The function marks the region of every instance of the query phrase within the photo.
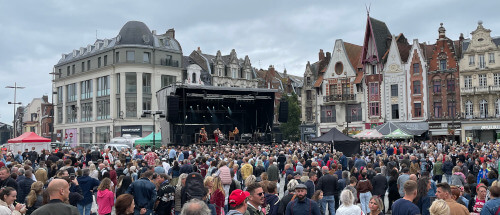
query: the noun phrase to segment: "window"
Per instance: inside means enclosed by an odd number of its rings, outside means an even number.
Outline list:
[[[67,76],[70,76],[71,72],[70,74],[70,66],[67,66]]]
[[[108,143],[110,139],[110,127],[108,126],[105,126],[101,127],[96,127],[96,142],[99,143]]]
[[[137,91],[137,80],[136,73],[126,73],[125,82],[126,80],[126,93],[136,93]]]
[[[137,100],[136,96],[128,96],[130,97],[126,97],[126,117],[137,117]]]
[[[310,86],[311,84],[311,78],[310,77],[306,77],[306,82],[307,86]]]
[[[465,89],[471,89],[472,87],[472,77],[470,76],[464,76],[464,85]]]
[[[117,98],[116,101],[116,112],[117,110],[116,114],[117,112],[116,116],[119,118],[123,118],[124,117],[122,112],[120,111],[122,110],[121,107],[121,103],[120,98]]]
[[[448,116],[453,117],[457,116],[456,115],[456,105],[455,101],[448,101],[448,106],[447,104],[448,110]]]
[[[118,57],[120,57],[119,52],[116,52],[115,55],[115,63],[116,63],[120,62],[120,58]]]
[[[399,119],[399,105],[397,104],[393,104],[391,105],[392,119]]]
[[[455,80],[453,79],[448,79],[447,82],[447,91],[450,92],[454,92],[455,90]]]
[[[415,74],[419,74],[420,72],[420,67],[419,63],[414,63],[413,66],[413,73]]]
[[[306,114],[306,120],[308,121],[312,121],[312,107],[306,107],[306,111],[305,116]]]
[[[334,104],[329,106],[321,106],[321,122],[324,123],[329,123],[336,122],[336,112]]]
[[[380,103],[378,102],[373,102],[369,103],[369,106],[370,116],[379,116],[380,114]]]
[[[105,55],[103,59],[105,60],[103,60],[104,66],[107,66],[107,55]]]
[[[92,88],[93,88],[92,84],[92,80],[81,81],[81,100],[88,99],[92,98]]]
[[[488,117],[488,103],[485,99],[481,100],[479,104],[480,106],[479,105],[480,112],[480,116],[481,118],[485,118]]]
[[[81,109],[81,121],[83,122],[92,121],[92,102],[87,102],[89,103],[82,103],[81,106],[80,111]]]
[[[495,60],[494,53],[489,53],[489,63],[495,63]]]
[[[353,122],[362,121],[362,111],[361,104],[355,104],[351,105],[348,105],[347,108],[347,119],[345,119],[349,122]]]
[[[60,69],[58,69],[58,78],[61,78],[62,72],[62,70]]]
[[[246,78],[247,80],[251,80],[251,73],[250,72],[246,72]]]
[[[126,58],[127,62],[135,62],[135,51],[127,51],[126,54]]]
[[[376,65],[373,65],[371,66],[372,74],[377,74],[377,69]]]
[[[109,90],[109,76],[102,76],[104,77],[99,77],[97,80],[97,96],[105,96],[109,95],[110,91]]]
[[[495,103],[495,115],[496,117],[500,117],[500,99],[497,99]]]
[[[62,107],[57,107],[57,123],[62,123],[63,121],[63,111]]]
[[[493,77],[494,75],[494,86],[500,86],[500,73],[494,73]]]
[[[193,72],[192,74],[192,78],[191,79],[193,84],[196,84],[197,82],[196,77],[196,73]]]
[[[433,92],[436,93],[440,93],[441,91],[441,80],[433,80]]]
[[[66,88],[67,96],[67,102],[71,102],[76,101],[77,96],[76,93],[77,93],[76,90],[76,83],[71,84],[67,85],[67,90]]]
[[[421,117],[422,115],[422,108],[421,103],[414,103],[414,116],[417,117]]]
[[[84,60],[81,64],[81,71],[84,72],[85,70],[85,64]]]
[[[337,89],[337,84],[332,84],[328,87],[330,87],[330,90],[329,95],[336,95],[338,94]]]
[[[62,104],[63,102],[63,87],[61,86],[62,87],[57,87],[57,104]]]
[[[373,82],[371,83],[370,84],[370,95],[379,95],[379,90],[378,83],[374,82]]]
[[[471,119],[473,116],[473,103],[470,101],[466,101],[465,106],[465,116],[467,119]]]
[[[143,73],[142,77],[143,93],[144,94],[151,94],[151,74],[149,73]]]
[[[161,84],[162,88],[171,84],[174,84],[176,82],[176,78],[175,76],[163,75],[161,77]]]
[[[440,70],[446,70],[447,68],[447,61],[445,59],[441,59],[443,60],[440,60],[440,62],[439,66]]]
[[[115,77],[116,77],[116,93],[119,94],[120,94],[120,82],[121,84],[120,77],[120,73],[117,73]]]
[[[397,97],[398,95],[398,86],[397,84],[393,84],[392,86],[391,84],[391,97]]]
[[[143,63],[150,63],[150,53],[148,52],[144,52],[143,55]]]
[[[66,123],[72,123],[76,122],[77,115],[76,108],[77,110],[76,105],[70,105],[66,107],[67,111],[66,109]]]
[[[413,81],[413,94],[421,94],[421,88],[420,81]]]
[[[232,78],[235,79],[237,78],[237,69],[235,68],[231,68],[231,70]]]
[[[469,58],[469,65],[471,66],[475,65],[475,56],[474,55],[470,55]]]
[[[222,67],[218,67],[218,76],[223,76],[223,68]]]
[[[73,63],[72,68],[72,74],[75,74],[76,70],[76,67]]]
[[[437,118],[443,117],[441,116],[442,110],[442,103],[440,102],[434,102],[434,117]]]
[[[487,83],[486,74],[479,74],[478,76],[479,82],[479,86],[482,87],[486,87],[487,85]]]
[[[91,67],[91,62],[89,59],[87,62],[87,71],[89,71]]]
[[[306,93],[306,99],[308,100],[312,100],[312,91],[311,90],[307,90]]]
[[[347,95],[351,94],[350,91],[350,83],[346,83],[342,84],[342,93],[343,95]]]
[[[480,69],[484,69],[485,67],[485,59],[484,54],[480,54],[479,57],[479,67]]]
[[[142,107],[143,110],[151,110],[151,98],[143,98],[143,102]]]
[[[97,120],[102,120],[110,118],[110,100],[108,99],[104,100],[97,101]]]
[[[101,57],[98,57],[98,64],[97,68],[100,68],[101,66]]]

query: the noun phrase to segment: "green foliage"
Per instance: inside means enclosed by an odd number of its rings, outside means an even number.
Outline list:
[[[300,140],[300,132],[299,128],[301,121],[300,122],[301,115],[301,111],[298,99],[298,97],[294,92],[291,96],[285,95],[284,94],[282,98],[286,101],[288,101],[289,110],[288,111],[288,119],[287,123],[281,123],[280,129],[283,135],[284,139],[292,141],[296,141]]]

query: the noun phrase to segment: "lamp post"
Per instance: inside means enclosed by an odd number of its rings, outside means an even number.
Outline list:
[[[346,123],[346,135],[349,135],[349,119],[348,112],[349,114],[348,108],[348,104],[349,88],[348,83],[349,83],[347,75],[347,72],[344,72],[345,76],[346,83],[345,84],[345,95],[344,93],[345,99],[345,105]]]
[[[17,82],[15,82],[14,86],[7,86],[4,88],[10,88],[14,89],[14,102],[8,102],[8,104],[13,104],[14,108],[14,112],[13,125],[14,129],[13,134],[13,138],[17,137],[16,136],[16,106],[17,104],[21,105],[21,102],[16,102],[17,90],[18,89],[23,89],[26,87],[17,86]]]
[[[165,118],[165,113],[164,115],[163,111],[158,111],[144,110],[142,115],[140,116],[144,118],[145,117],[148,115],[152,115],[153,117],[153,147],[155,147],[155,141],[156,125],[155,123],[156,115],[159,115],[160,118]]]
[[[54,115],[55,111],[54,106],[54,100],[53,96],[58,93],[56,92],[58,91],[54,91],[55,75],[61,75],[61,72],[51,72],[50,75],[52,75],[52,89],[51,102],[52,110],[50,115],[52,115],[52,127],[50,131],[51,138],[51,142],[55,142],[54,137],[54,131],[55,119]]]

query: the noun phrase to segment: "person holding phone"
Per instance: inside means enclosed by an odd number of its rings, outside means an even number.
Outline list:
[[[0,190],[0,214],[5,214],[20,215],[25,213],[26,211],[26,206],[23,204],[18,203],[14,206],[15,201],[16,199],[17,193],[15,189],[11,187],[5,187]]]

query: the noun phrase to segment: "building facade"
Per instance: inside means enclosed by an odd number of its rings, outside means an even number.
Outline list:
[[[23,126],[22,132],[17,135],[20,135],[25,132],[33,132],[42,137],[51,139],[53,125],[52,123],[53,119],[52,104],[48,102],[48,97],[49,96],[45,95],[41,98],[35,98],[28,104],[24,108],[22,123],[22,128]]]
[[[459,68],[458,61],[460,57],[460,41],[454,41],[445,36],[446,29],[441,25],[438,30],[439,35],[435,44],[427,46],[428,52],[428,70],[427,74],[428,78],[427,85],[427,89],[429,93],[428,102],[429,111],[428,112],[430,132],[433,139],[443,139],[448,138],[455,139],[459,138],[461,125],[460,120],[460,114],[461,110],[460,103],[460,90],[458,84],[460,79],[459,74]]]
[[[365,99],[360,81],[355,81],[361,79],[362,73],[358,71],[358,66],[360,59],[362,47],[357,45],[351,44],[338,39],[335,43],[331,59],[322,76],[322,82],[320,88],[321,93],[317,95],[317,100],[316,112],[320,114],[317,120],[319,135],[326,133],[333,128],[352,134],[364,129],[364,123],[365,119],[363,115],[363,108]]]
[[[462,130],[462,141],[472,140],[475,142],[484,142],[500,140],[500,62],[496,60],[500,55],[500,37],[491,37],[491,30],[484,28],[480,21],[477,28],[471,34],[471,39],[464,40],[463,45],[463,55],[459,62],[460,68],[460,85],[461,101],[460,105],[463,111]]]
[[[182,49],[179,43],[175,38],[175,30],[169,29],[165,34],[156,34],[156,31],[151,31],[143,22],[131,21],[124,25],[117,36],[111,39],[98,39],[94,43],[65,54],[54,67],[54,74],[53,90],[57,94],[54,100],[55,108],[55,123],[54,128],[57,135],[57,140],[74,145],[80,143],[107,143],[111,138],[129,134],[144,137],[153,131],[153,121],[151,117],[141,118],[142,110],[158,110],[157,99],[151,94],[162,88],[181,80],[182,70]],[[157,122],[157,133],[161,127]]]

